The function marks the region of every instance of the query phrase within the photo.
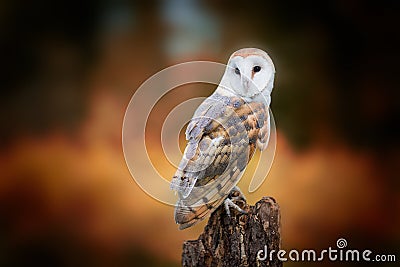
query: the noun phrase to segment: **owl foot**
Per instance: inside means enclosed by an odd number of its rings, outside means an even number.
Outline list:
[[[235,209],[241,213],[246,214],[247,212],[242,209],[229,198],[227,198],[226,200],[225,198],[224,204],[226,212],[229,218],[231,214],[230,213],[230,209],[231,207]]]
[[[235,186],[232,190],[228,197],[224,202],[225,209],[228,216],[230,217],[230,209],[231,207],[244,214],[248,212],[245,211],[236,204],[235,202],[243,203],[244,206],[246,203],[247,202],[245,197],[238,186]]]

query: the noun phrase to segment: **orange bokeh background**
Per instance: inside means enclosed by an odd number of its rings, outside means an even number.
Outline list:
[[[334,247],[338,238],[346,238],[351,248],[370,249],[376,253],[400,255],[399,136],[397,126],[399,122],[398,88],[394,71],[398,69],[398,44],[394,39],[394,22],[397,15],[389,4],[368,5],[360,1],[340,1],[329,4],[287,4],[237,1],[150,1],[146,4],[108,1],[97,2],[48,4],[12,2],[2,4],[3,91],[1,99],[0,202],[1,265],[26,265],[37,263],[67,266],[179,266],[183,240],[198,238],[206,222],[180,232],[173,221],[173,207],[162,204],[145,194],[133,180],[124,161],[121,140],[122,124],[125,110],[136,89],[150,76],[171,65],[189,60],[210,60],[225,63],[233,51],[244,46],[256,46],[268,51],[275,63],[277,71],[272,99],[272,107],[277,127],[277,147],[274,164],[267,179],[257,192],[247,195],[251,205],[263,196],[273,196],[281,206],[282,220],[282,247],[288,249]],[[171,109],[171,103],[211,94],[213,87],[208,85],[195,85],[192,94],[178,89],[162,99],[157,107],[157,116],[151,116],[148,125],[147,145],[155,165],[171,177],[174,171],[164,158],[160,142],[160,132],[162,121]],[[308,266],[309,263],[287,263],[287,266]],[[246,175],[238,185],[246,185],[249,181]],[[330,266],[348,264],[326,262]]]

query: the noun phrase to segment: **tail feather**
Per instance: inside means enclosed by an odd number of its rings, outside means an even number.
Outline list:
[[[180,225],[179,228],[181,230],[185,229],[205,219],[207,215],[215,210],[224,200],[224,197],[213,202],[199,206],[194,207],[186,206],[182,201],[178,201],[175,210],[175,219],[176,223]]]

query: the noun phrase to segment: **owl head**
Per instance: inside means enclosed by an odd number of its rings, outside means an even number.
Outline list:
[[[245,48],[237,51],[232,54],[227,65],[221,84],[229,90],[238,95],[245,98],[253,98],[261,93],[264,95],[270,95],[272,90],[275,71],[274,65],[270,57],[265,51],[255,48]]]

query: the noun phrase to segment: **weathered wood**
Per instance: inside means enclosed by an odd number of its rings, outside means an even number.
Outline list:
[[[280,248],[280,211],[279,206],[273,198],[269,197],[264,197],[253,206],[250,206],[245,203],[236,203],[249,213],[243,214],[232,210],[231,217],[228,217],[222,205],[212,214],[203,232],[197,240],[186,241],[183,245],[182,262],[182,266],[187,267],[214,266],[225,267],[236,266],[268,266],[275,267],[282,266],[282,262],[277,259],[276,253]],[[265,245],[268,252],[275,251],[271,261],[268,257],[266,260],[258,260],[257,255],[259,250],[265,251]],[[265,256],[263,252],[261,256]]]

